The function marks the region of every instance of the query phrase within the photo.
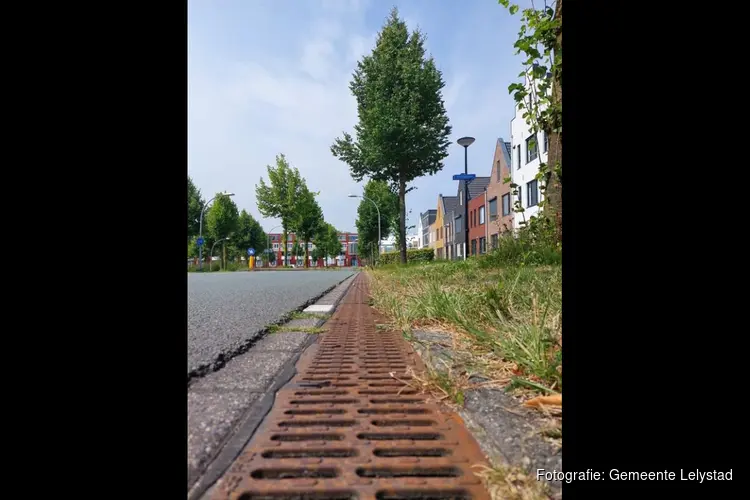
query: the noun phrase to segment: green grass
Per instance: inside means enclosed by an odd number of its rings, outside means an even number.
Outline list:
[[[331,316],[330,314],[322,313],[299,312],[295,312],[291,314],[291,319],[327,319]]]
[[[562,270],[560,265],[518,265],[513,258],[510,265],[501,265],[508,255],[499,253],[461,261],[437,261],[400,266],[390,265],[368,271],[373,279],[371,287],[373,305],[391,319],[397,328],[405,332],[415,327],[438,326],[461,335],[469,350],[492,378],[508,378],[513,374],[514,385],[530,388],[540,392],[561,391],[561,348]]]
[[[271,325],[268,329],[268,333],[298,333],[319,334],[323,333],[327,330],[323,328],[311,327],[293,327],[285,325]]]

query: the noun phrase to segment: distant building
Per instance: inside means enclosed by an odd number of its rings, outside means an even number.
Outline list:
[[[347,266],[355,266],[359,265],[358,251],[358,233],[340,232],[338,237],[341,244],[341,250],[339,255],[329,259],[328,265]],[[271,243],[271,248],[276,257],[276,264],[280,266],[284,263],[283,233],[268,233]],[[287,265],[303,265],[304,258],[291,255],[292,250],[296,241],[296,237],[295,233],[289,232],[287,242]],[[322,258],[315,263],[312,258],[312,251],[316,248],[314,243],[310,242],[308,248],[310,266],[322,266],[326,264]],[[301,246],[305,242],[300,242]]]

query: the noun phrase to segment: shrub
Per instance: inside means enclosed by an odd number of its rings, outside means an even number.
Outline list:
[[[424,249],[407,249],[407,262],[429,262],[434,260],[434,249],[430,248],[426,248]],[[395,251],[384,253],[379,256],[378,263],[383,265],[400,263],[400,251]]]

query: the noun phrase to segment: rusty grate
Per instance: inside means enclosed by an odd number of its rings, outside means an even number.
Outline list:
[[[408,385],[407,367],[423,368],[417,355],[398,333],[377,330],[375,314],[368,305],[366,278],[360,273],[327,326],[329,330],[300,358],[297,375],[276,394],[276,402],[257,433],[220,482],[214,494],[214,499],[253,500],[485,500],[490,498],[472,466],[486,463],[480,449],[457,415],[446,412]]]

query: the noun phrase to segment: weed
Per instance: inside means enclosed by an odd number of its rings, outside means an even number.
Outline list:
[[[502,465],[494,467],[477,466],[482,470],[476,474],[483,480],[492,500],[547,500],[550,496],[550,487],[545,483],[528,474],[520,468]]]
[[[284,325],[274,325],[268,328],[269,333],[297,333],[320,334],[326,332],[327,330],[323,328],[311,327],[296,327]]]
[[[332,315],[325,313],[319,313],[301,312],[297,311],[291,314],[291,319],[327,319]]]

